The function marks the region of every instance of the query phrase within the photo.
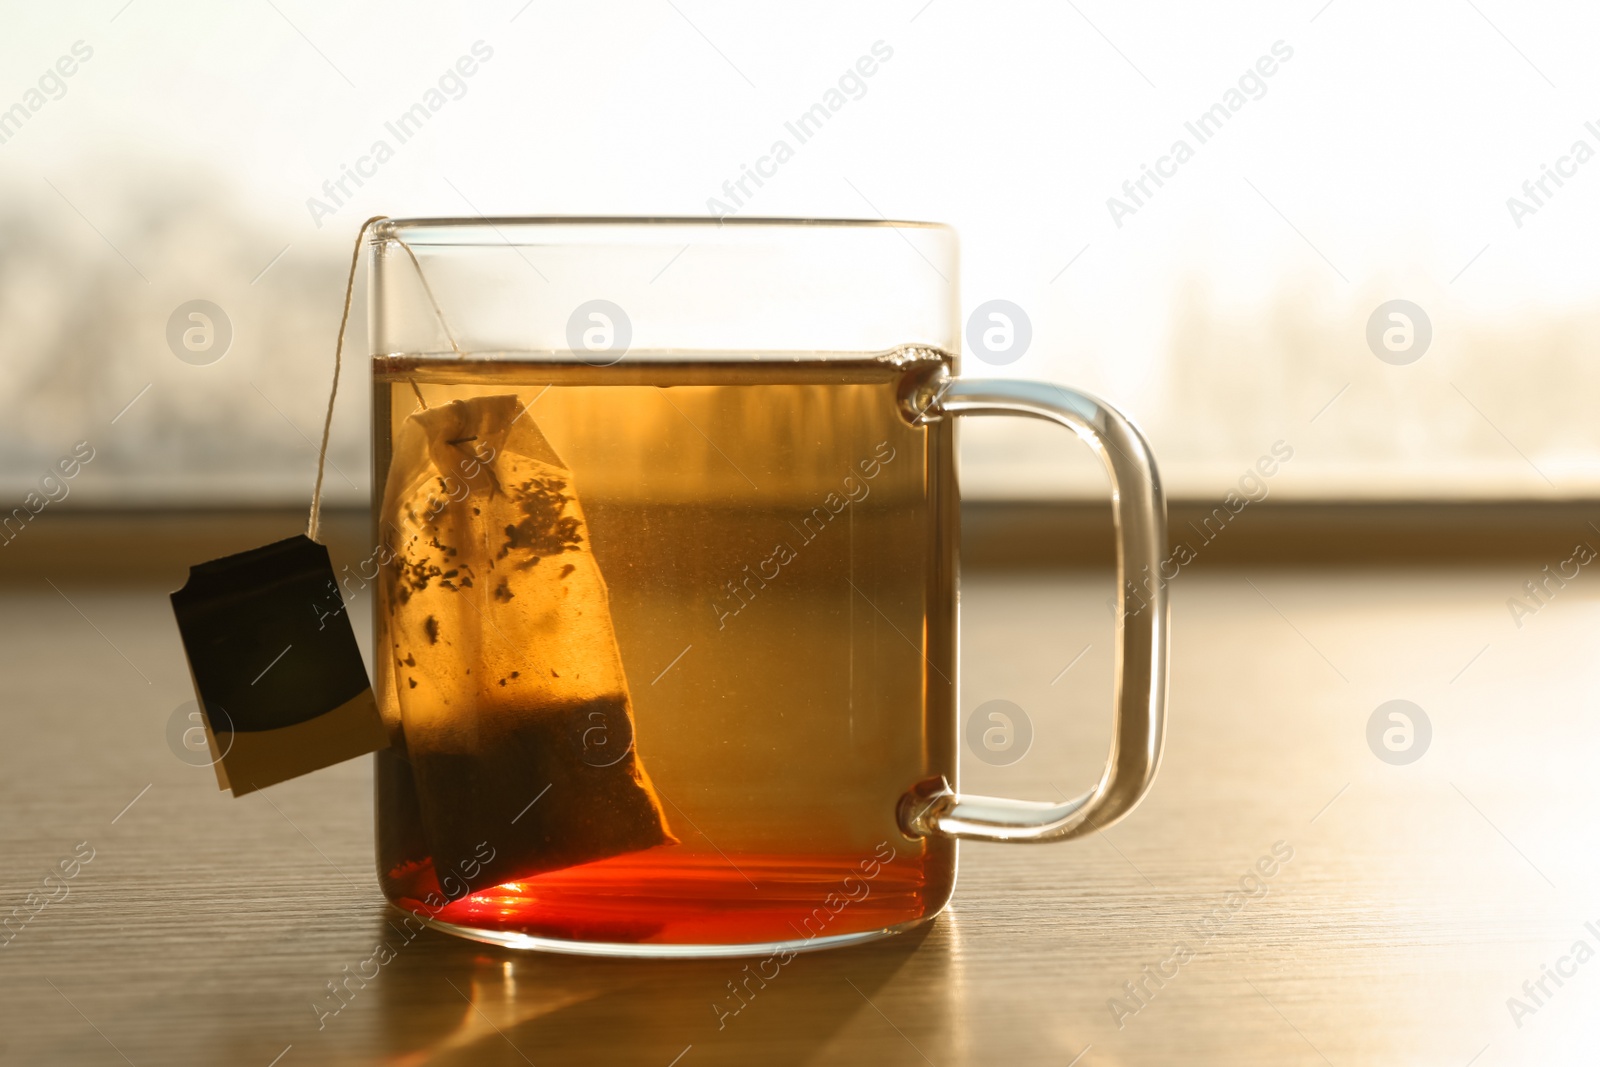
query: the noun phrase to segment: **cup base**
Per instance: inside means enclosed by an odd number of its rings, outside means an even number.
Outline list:
[[[534,936],[510,931],[475,928],[434,919],[424,920],[429,927],[454,936],[512,949],[598,957],[652,959],[731,958],[807,952],[866,943],[908,931],[932,920],[937,912],[913,920],[878,929],[826,936],[767,942],[694,944],[582,941]]]
[[[398,872],[383,885],[389,900],[403,911],[442,930],[490,944],[612,956],[711,956],[762,953],[853,943],[912,926],[936,913],[949,898],[954,866],[948,845],[936,856],[885,845],[863,855],[829,854],[692,852],[680,845],[641,851],[484,888],[444,903],[430,867],[417,865]]]

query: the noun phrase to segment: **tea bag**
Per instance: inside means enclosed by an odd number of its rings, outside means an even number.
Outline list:
[[[379,650],[381,668],[393,670],[405,745],[415,776],[424,829],[442,889],[450,898],[522,877],[676,842],[633,744],[632,709],[605,588],[570,473],[513,394],[457,401],[415,412],[397,431],[380,521],[393,539],[382,610],[391,612],[392,648]]]

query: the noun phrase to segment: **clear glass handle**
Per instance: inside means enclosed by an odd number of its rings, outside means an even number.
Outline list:
[[[1041,842],[1072,839],[1102,829],[1129,812],[1147,792],[1158,767],[1164,736],[1168,647],[1168,607],[1159,571],[1166,542],[1165,504],[1154,460],[1141,434],[1123,415],[1094,397],[1045,382],[955,379],[947,383],[924,417],[932,419],[948,415],[1013,415],[1049,420],[1072,430],[1098,453],[1110,475],[1117,540],[1118,619],[1115,649],[1113,728],[1109,756],[1098,784],[1083,794],[1060,804],[958,794],[942,776],[918,783],[901,798],[899,823],[910,836],[942,836],[993,841]],[[1146,605],[1130,616],[1127,601],[1131,588],[1129,575],[1148,574]]]

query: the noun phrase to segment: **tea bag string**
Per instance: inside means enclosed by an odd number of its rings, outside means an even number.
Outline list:
[[[321,497],[333,414],[342,368],[342,353],[353,295],[353,288],[363,239],[368,229],[376,223],[387,220],[389,216],[373,216],[362,223],[354,243],[335,351],[335,366],[319,449],[316,476],[308,520],[307,535],[310,540],[320,543]],[[464,355],[413,250],[396,234],[394,238],[406,252],[416,270],[425,293],[453,350],[459,359]],[[414,379],[408,379],[421,407],[427,409],[427,404]]]

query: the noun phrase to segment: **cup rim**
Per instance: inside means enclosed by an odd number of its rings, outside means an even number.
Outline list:
[[[691,228],[716,229],[727,227],[743,229],[911,229],[942,232],[954,235],[954,227],[946,223],[926,221],[889,219],[790,217],[733,217],[721,219],[711,216],[653,216],[532,215],[528,216],[457,216],[385,218],[373,225],[373,234],[380,239],[387,239],[398,233],[421,234],[434,230],[474,228],[499,236],[493,243],[506,243],[500,229],[514,227],[565,227],[603,229],[632,227],[643,229]]]

